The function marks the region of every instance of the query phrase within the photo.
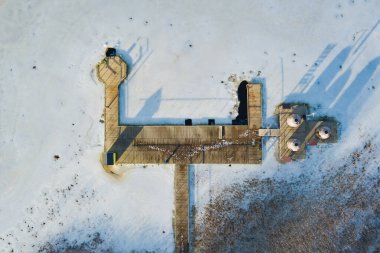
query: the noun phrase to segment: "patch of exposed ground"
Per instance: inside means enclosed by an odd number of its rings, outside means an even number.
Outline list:
[[[364,146],[346,157],[339,166],[325,169],[321,178],[317,178],[310,173],[299,176],[290,180],[272,179],[251,179],[244,182],[227,187],[208,204],[201,213],[196,214],[197,218],[195,222],[193,248],[195,252],[380,252],[380,155],[379,148],[368,141]]]
[[[97,232],[93,234],[88,234],[88,239],[87,241],[79,242],[78,245],[70,245],[70,243],[66,238],[62,237],[61,237],[57,239],[53,242],[48,242],[44,244],[39,248],[38,252],[41,253],[56,253],[60,252],[69,253],[81,253],[100,252],[109,253],[114,252],[110,249],[104,250],[99,250],[98,248],[104,241],[101,237],[100,233]]]

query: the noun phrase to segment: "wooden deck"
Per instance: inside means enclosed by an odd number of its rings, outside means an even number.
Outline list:
[[[255,98],[249,97],[250,107],[249,111],[250,127],[240,125],[236,126],[232,125],[218,126],[212,125],[192,126],[166,125],[152,126],[123,126],[119,124],[119,103],[118,92],[119,86],[127,77],[127,66],[119,56],[107,57],[96,66],[99,80],[105,84],[105,137],[104,152],[116,152],[116,164],[123,164],[172,163],[176,164],[175,171],[175,202],[174,231],[176,247],[176,252],[189,253],[189,244],[188,240],[189,234],[188,183],[188,164],[211,163],[216,164],[220,163],[227,164],[237,163],[242,164],[250,164],[261,163],[262,156],[261,143],[261,137],[257,135],[257,130],[261,125],[261,85],[247,85],[248,93]],[[112,166],[103,165],[106,170],[112,170]]]
[[[123,126],[112,132],[112,138],[113,142],[107,141],[105,147],[106,151],[115,152],[117,156],[117,164],[127,163],[134,164],[141,164],[152,163],[156,164],[165,163],[178,163],[182,164],[197,163],[216,163],[233,164],[261,163],[262,152],[261,147],[261,138],[256,135],[256,132],[248,129],[247,126]]]
[[[119,108],[118,109],[119,101],[119,85],[126,79],[127,75],[127,66],[125,62],[118,56],[111,57],[107,57],[100,62],[97,66],[97,71],[98,79],[105,84],[105,105],[104,109],[105,125],[105,141],[104,150],[107,151],[117,140],[120,134],[119,119],[118,120]]]
[[[261,137],[266,136],[272,136],[279,137],[279,159],[284,161],[306,158],[306,145],[315,145],[319,142],[325,143],[337,141],[337,122],[330,120],[318,121],[320,120],[306,121],[307,105],[279,105],[278,110],[280,129],[260,129],[262,125],[262,97],[260,84],[247,84],[247,107],[248,125],[205,125],[191,126],[169,125],[147,126],[127,126],[119,125],[119,85],[127,78],[127,64],[118,56],[110,56],[101,61],[97,66],[98,79],[105,84],[105,137],[104,152],[116,152],[116,164],[154,164],[171,163],[176,164],[175,171],[175,216],[174,216],[176,252],[189,252],[189,246],[188,239],[189,235],[188,182],[188,164],[210,163],[215,164],[257,164],[262,162]],[[329,126],[332,131],[331,136],[328,140],[320,140],[316,135],[317,128],[323,125]],[[286,122],[287,118],[294,113],[299,114],[302,118],[301,126],[295,128],[289,127]],[[298,138],[301,142],[301,150],[293,152],[287,148],[287,141],[292,138]],[[106,170],[112,170],[108,166],[104,165]]]
[[[261,84],[247,84],[247,103],[248,109],[247,107],[248,125],[249,129],[258,129],[261,127],[262,123],[262,103],[261,88]]]
[[[104,152],[116,152],[117,164],[126,163],[134,164],[161,163],[199,163],[232,164],[261,163],[262,154],[261,147],[261,137],[257,135],[257,126],[261,126],[261,84],[247,84],[248,96],[251,127],[230,125],[220,126],[210,125],[190,126],[171,125],[147,126],[125,126],[119,125],[119,107],[118,90],[119,84],[126,78],[127,66],[119,56],[107,57],[97,65],[98,78],[105,84],[105,137]]]
[[[189,252],[189,240],[188,242],[189,234],[189,212],[188,179],[188,167],[185,163],[184,165],[176,165],[175,168],[175,211],[174,224],[175,242],[176,246],[175,248],[175,252],[181,252],[185,253]]]

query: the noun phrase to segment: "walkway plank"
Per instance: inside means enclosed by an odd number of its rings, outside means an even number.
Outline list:
[[[189,252],[189,244],[188,240],[189,236],[189,225],[188,221],[189,215],[189,209],[188,202],[189,198],[188,193],[188,165],[184,164],[176,164],[175,169],[175,217],[174,221],[175,225],[175,234],[176,252],[186,253]]]

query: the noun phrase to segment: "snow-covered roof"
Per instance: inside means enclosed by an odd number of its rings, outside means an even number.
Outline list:
[[[300,116],[301,115],[295,114],[291,114],[287,119],[287,124],[291,127],[297,127],[301,124],[301,120],[302,120]]]

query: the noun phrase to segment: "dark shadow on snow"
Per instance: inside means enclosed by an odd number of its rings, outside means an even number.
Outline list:
[[[354,78],[352,82],[348,83],[349,79],[352,78],[352,68],[369,38],[380,24],[380,19],[367,33],[361,36],[353,46],[348,46],[341,50],[313,83],[309,85],[305,77],[309,75],[306,73],[295,89],[297,91],[288,95],[284,100],[285,103],[296,102],[304,102],[310,104],[315,110],[324,109],[327,116],[337,116],[339,121],[343,124],[347,124],[348,120],[355,118],[364,104],[362,100],[368,98],[372,90],[377,88],[375,84],[370,84],[371,79],[375,73],[380,63],[380,56],[376,55],[368,62]],[[336,45],[329,44],[316,62],[318,66],[319,58],[327,52],[331,51]]]

